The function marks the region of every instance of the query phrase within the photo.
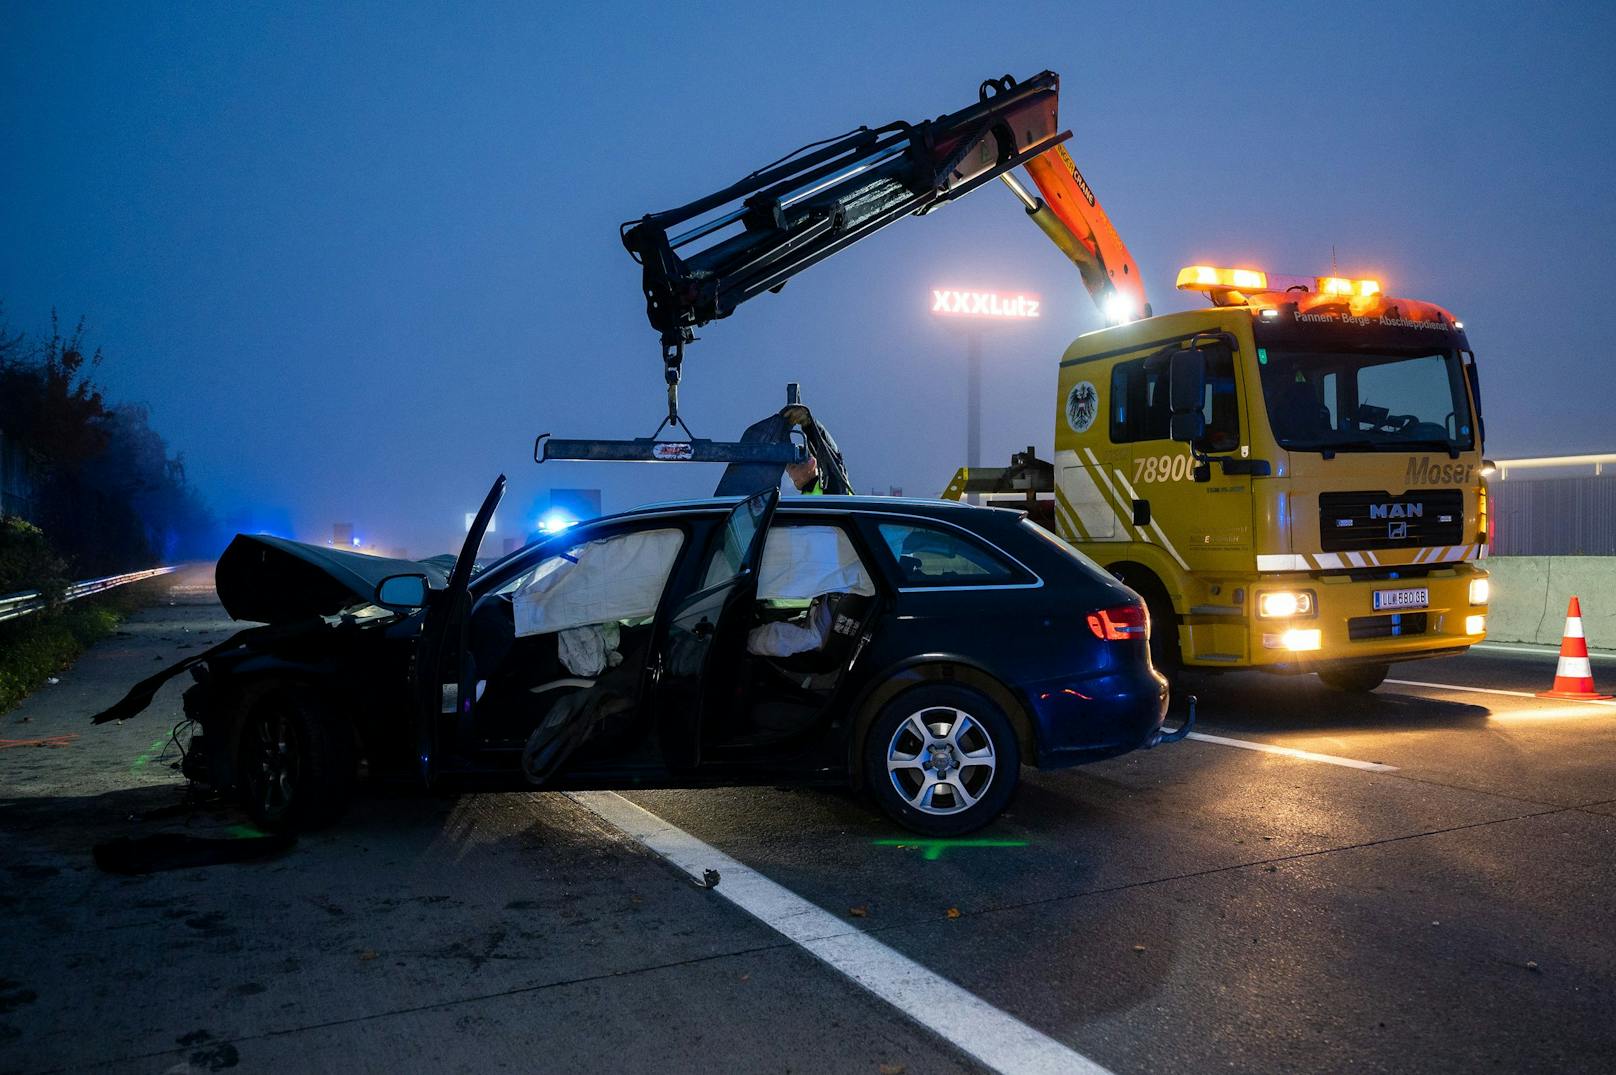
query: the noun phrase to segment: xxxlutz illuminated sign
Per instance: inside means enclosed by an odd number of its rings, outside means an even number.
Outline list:
[[[932,314],[999,319],[1036,319],[1040,317],[1040,301],[1038,297],[1024,294],[1002,295],[997,293],[941,289],[933,289]]]

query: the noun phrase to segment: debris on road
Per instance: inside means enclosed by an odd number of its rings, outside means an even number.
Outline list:
[[[79,738],[76,733],[58,735],[38,738],[15,739],[5,738],[0,738],[0,749],[6,749],[26,747],[37,747],[60,748],[71,744]]]

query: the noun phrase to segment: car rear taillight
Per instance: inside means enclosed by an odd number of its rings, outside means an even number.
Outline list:
[[[1146,638],[1148,634],[1148,618],[1144,607],[1136,605],[1123,605],[1097,611],[1087,616],[1087,623],[1093,634],[1099,639],[1111,641]]]

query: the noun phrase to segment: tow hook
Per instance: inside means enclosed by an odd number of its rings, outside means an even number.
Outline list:
[[[1178,742],[1187,736],[1195,725],[1198,700],[1195,695],[1188,695],[1186,699],[1187,705],[1187,713],[1181,725],[1175,730],[1158,729],[1149,745],[1153,747],[1161,744]]]

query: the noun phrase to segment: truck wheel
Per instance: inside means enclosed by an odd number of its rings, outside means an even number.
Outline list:
[[[304,687],[273,683],[249,699],[238,742],[236,786],[241,805],[259,827],[273,832],[316,829],[337,819],[349,803],[358,771],[352,731],[347,722],[326,712]]]
[[[866,734],[863,753],[865,783],[887,814],[910,830],[929,836],[956,836],[984,826],[1004,808],[1019,781],[1020,756],[1016,734],[1007,716],[985,696],[969,688],[937,683],[906,691],[884,707]]]
[[[1323,683],[1335,690],[1353,693],[1368,693],[1376,689],[1385,679],[1389,671],[1389,664],[1367,664],[1320,670],[1317,674]]]

